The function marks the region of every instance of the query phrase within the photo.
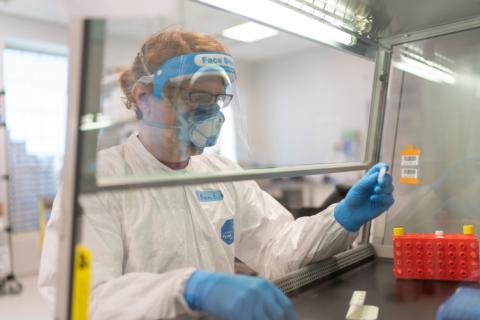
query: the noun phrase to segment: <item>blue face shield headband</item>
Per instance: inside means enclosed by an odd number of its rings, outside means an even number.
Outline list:
[[[232,57],[224,53],[214,52],[199,52],[182,55],[172,58],[166,61],[153,75],[140,78],[138,82],[149,83],[153,83],[153,95],[158,98],[164,98],[165,94],[164,90],[167,83],[172,84],[178,83],[187,80],[192,84],[205,76],[217,76],[222,79],[226,88],[230,87],[235,80],[236,76]],[[195,109],[191,111],[180,113],[176,110],[177,118],[175,125],[167,125],[154,121],[142,119],[142,122],[147,125],[159,128],[175,128],[181,141],[185,143],[190,143],[200,148],[210,147],[216,144],[220,133],[221,128],[225,120],[224,116],[220,109],[225,106],[230,102],[232,95],[224,94],[210,94],[201,93],[198,99],[194,99],[195,103]]]

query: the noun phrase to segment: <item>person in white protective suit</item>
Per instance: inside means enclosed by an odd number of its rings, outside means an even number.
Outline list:
[[[348,248],[356,237],[360,227],[389,208],[393,204],[391,176],[387,173],[381,182],[377,181],[380,169],[386,164],[378,164],[353,186],[344,200],[313,216],[295,219],[287,210],[253,181],[224,182],[163,188],[149,188],[100,193],[79,198],[83,210],[81,242],[92,250],[94,258],[90,312],[91,319],[166,319],[211,316],[221,319],[296,319],[291,302],[269,279],[275,279],[308,264],[331,256]],[[232,58],[222,44],[207,35],[179,30],[166,30],[152,36],[146,41],[131,68],[121,76],[120,83],[128,101],[127,107],[134,108],[142,126],[123,144],[98,152],[98,175],[112,177],[130,175],[209,173],[242,169],[233,162],[218,155],[203,153],[204,149],[215,144],[224,120],[223,107],[234,108],[236,74]],[[51,219],[47,225],[38,288],[52,306],[56,292],[58,230],[62,217],[59,204],[62,194],[61,188],[55,200]],[[260,277],[233,274],[235,256],[256,271]]]

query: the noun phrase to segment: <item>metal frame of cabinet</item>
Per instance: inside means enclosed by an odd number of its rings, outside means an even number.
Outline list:
[[[381,149],[386,147],[382,137],[392,47],[405,43],[480,27],[480,5],[472,1],[461,1],[471,5],[471,8],[461,8],[454,12],[463,19],[457,17],[449,18],[450,7],[446,6],[433,26],[426,27],[419,23],[413,26],[419,29],[404,31],[409,28],[405,23],[397,30],[381,26],[388,14],[402,22],[409,21],[406,16],[415,9],[417,2],[411,0],[400,3],[392,0],[378,1],[355,1],[349,0],[349,4],[370,9],[368,16],[374,26],[371,34],[356,34],[362,46],[367,48],[365,55],[371,58],[373,51],[376,64],[371,104],[366,154],[364,161],[353,163],[325,164],[267,169],[250,169],[240,173],[225,173],[214,175],[183,178],[159,179],[155,177],[149,179],[131,178],[125,179],[97,180],[88,165],[96,161],[95,137],[79,130],[81,115],[96,108],[100,97],[101,67],[105,25],[103,19],[80,19],[73,21],[71,25],[69,99],[68,128],[64,175],[64,196],[61,206],[65,221],[61,236],[61,245],[59,259],[60,278],[55,315],[55,319],[66,319],[70,317],[71,299],[71,280],[74,248],[77,238],[79,225],[76,220],[80,214],[76,199],[78,194],[110,190],[117,190],[129,187],[155,187],[172,185],[282,177],[360,170],[366,169],[381,158]],[[276,281],[286,292],[359,262],[373,257],[375,253],[371,245],[371,240],[384,238],[385,217],[383,216],[363,228],[360,245],[358,247],[332,258],[307,267]],[[385,255],[389,248],[375,246],[377,254]],[[338,47],[359,55],[358,48]],[[422,8],[426,5],[436,6],[436,1],[423,1]],[[403,10],[396,17],[395,6],[401,6]]]

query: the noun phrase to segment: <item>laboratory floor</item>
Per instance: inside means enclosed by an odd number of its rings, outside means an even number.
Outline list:
[[[4,295],[0,296],[0,319],[31,320],[31,319],[42,320],[50,319],[48,309],[40,295],[37,289],[37,275],[34,276],[22,277],[18,279],[23,284],[23,290],[21,294],[15,295]]]

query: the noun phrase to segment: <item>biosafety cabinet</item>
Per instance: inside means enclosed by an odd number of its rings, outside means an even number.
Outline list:
[[[337,185],[350,185],[375,163],[381,161],[389,163],[395,186],[395,203],[388,212],[363,227],[353,246],[336,256],[305,267],[275,281],[292,299],[300,319],[345,319],[352,293],[356,290],[367,291],[366,303],[379,307],[379,319],[429,319],[434,317],[437,307],[459,286],[458,282],[396,281],[392,271],[392,229],[398,225],[413,233],[460,233],[463,225],[472,224],[480,228],[479,202],[480,186],[480,29],[480,0],[402,0],[370,0],[160,1],[141,0],[132,7],[107,8],[73,1],[68,9],[72,15],[70,84],[67,150],[63,178],[62,224],[56,318],[65,319],[81,313],[88,299],[81,285],[87,286],[95,260],[81,244],[83,200],[103,194],[257,179],[261,186],[288,207],[285,195],[298,194],[296,207],[320,208]],[[125,92],[120,89],[118,80],[123,71],[131,67],[145,39],[167,27],[207,33],[227,45],[236,65],[239,106],[224,109],[225,120],[219,142],[208,151],[232,159],[244,170],[157,172],[134,173],[124,169],[121,174],[105,176],[98,174],[98,151],[124,142],[139,126],[135,113],[124,106]]]

